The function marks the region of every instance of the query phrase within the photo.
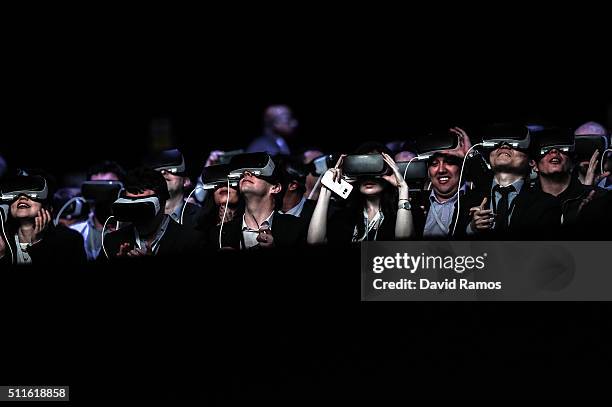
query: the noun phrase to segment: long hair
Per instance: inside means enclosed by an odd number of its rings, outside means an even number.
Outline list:
[[[386,228],[391,221],[394,227],[394,220],[397,212],[398,192],[396,188],[385,180],[380,179],[383,189],[380,194],[380,209],[385,219],[383,224]],[[363,219],[363,213],[366,206],[366,197],[358,191],[359,184],[355,186],[356,190],[349,196],[346,207],[349,212],[350,220],[357,228],[357,236],[361,237],[365,234],[366,228]],[[383,153],[390,154],[390,150],[383,144],[376,142],[368,142],[361,145],[355,150],[354,154]]]

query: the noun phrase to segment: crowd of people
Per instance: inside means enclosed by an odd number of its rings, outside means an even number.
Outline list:
[[[189,178],[183,154],[177,149],[161,150],[127,171],[115,162],[107,161],[91,166],[81,187],[59,187],[52,174],[38,169],[21,169],[15,174],[6,172],[4,161],[0,156],[1,225],[0,236],[0,264],[24,264],[108,262],[121,258],[171,255],[223,250],[253,250],[333,244],[348,245],[368,241],[419,240],[546,240],[550,239],[591,240],[594,230],[610,232],[612,205],[612,161],[610,134],[601,123],[588,122],[572,130],[545,123],[496,123],[485,128],[477,138],[458,127],[433,131],[399,141],[375,140],[363,144],[353,151],[327,152],[312,148],[294,152],[291,143],[299,124],[289,107],[275,104],[264,111],[264,133],[243,150],[211,151],[197,179]]]

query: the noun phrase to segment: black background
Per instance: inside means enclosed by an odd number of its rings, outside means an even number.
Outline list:
[[[48,267],[16,273],[2,273],[3,345],[3,382],[17,384],[71,384],[73,399],[86,405],[119,397],[135,401],[183,400],[242,404],[256,400],[286,404],[355,399],[380,403],[384,395],[409,400],[428,390],[429,397],[471,398],[474,393],[500,389],[499,398],[534,389],[549,395],[569,391],[577,376],[593,374],[611,363],[608,304],[413,304],[376,304],[359,302],[359,251],[325,251],[293,252],[247,257],[230,255],[75,270]],[[357,27],[339,28],[337,37],[322,33],[311,23],[300,40],[287,36],[284,27],[267,25],[265,35],[233,34],[233,26],[220,30],[205,28],[200,35],[188,35],[168,41],[168,28],[159,21],[129,37],[110,37],[116,26],[107,22],[94,38],[79,39],[81,30],[55,30],[14,45],[6,66],[1,149],[12,166],[37,164],[57,174],[87,167],[94,159],[115,158],[128,166],[142,151],[151,118],[170,117],[180,144],[192,162],[201,162],[212,147],[240,148],[261,131],[261,112],[268,103],[289,103],[301,120],[301,139],[328,149],[353,148],[360,140],[397,138],[436,123],[475,125],[494,120],[539,116],[572,127],[588,120],[604,120],[610,95],[604,47],[576,35],[565,23],[534,34],[538,19],[527,18],[500,25],[493,17],[473,35],[460,35],[467,22],[442,22],[449,29],[432,34],[434,27],[404,30],[419,18],[391,24],[397,31],[374,37],[372,24],[346,17],[328,22],[329,26],[349,19]],[[528,36],[516,42],[516,31]]]

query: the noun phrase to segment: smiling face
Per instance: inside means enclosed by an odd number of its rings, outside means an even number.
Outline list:
[[[502,145],[502,146],[492,151],[489,156],[489,160],[492,170],[497,173],[510,173],[522,175],[526,174],[529,167],[529,162],[527,154],[518,150],[516,150],[507,145]]]
[[[457,191],[459,183],[460,167],[446,156],[436,156],[428,163],[428,172],[434,192],[439,199],[450,199]]]
[[[10,205],[11,216],[16,219],[22,219],[35,218],[40,210],[42,209],[42,204],[22,195],[15,201]]]
[[[551,176],[563,174],[569,174],[572,164],[570,157],[556,149],[552,149],[537,161],[535,169],[540,175],[547,176]]]

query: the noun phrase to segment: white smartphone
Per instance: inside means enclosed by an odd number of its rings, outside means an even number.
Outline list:
[[[346,199],[350,194],[354,186],[341,178],[340,183],[333,181],[333,173],[330,171],[326,171],[321,181],[322,184],[344,199]]]

